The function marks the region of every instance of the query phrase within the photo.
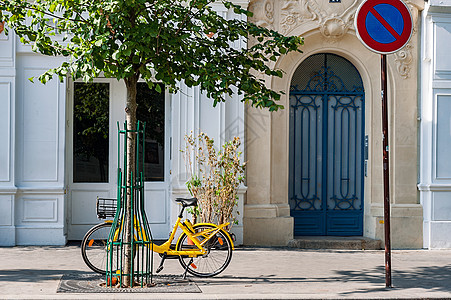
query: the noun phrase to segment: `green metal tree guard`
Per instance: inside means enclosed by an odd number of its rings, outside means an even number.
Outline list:
[[[153,282],[153,272],[152,237],[144,207],[144,173],[145,133],[145,123],[138,121],[136,127],[137,129],[133,131],[127,130],[127,123],[124,124],[124,130],[121,130],[118,121],[118,159],[117,192],[117,208],[114,220],[112,225],[107,244],[107,255],[106,278],[107,286],[116,286],[118,283],[122,288],[124,277],[129,276],[131,286],[139,286],[144,287]],[[126,183],[126,175],[128,170],[127,161],[127,146],[128,141],[127,137],[129,133],[136,134],[136,157],[136,168],[132,172],[132,182],[129,187]],[[130,220],[131,224],[132,232],[131,242],[126,242],[125,229],[124,223],[126,214],[126,195],[129,190],[131,194],[131,216]],[[132,257],[131,272],[124,274],[124,267],[125,249],[127,244],[131,244],[131,249]],[[121,160],[121,140],[123,147],[123,157]]]

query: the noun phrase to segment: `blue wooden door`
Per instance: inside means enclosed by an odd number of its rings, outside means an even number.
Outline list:
[[[293,77],[290,92],[290,206],[295,225],[294,236],[309,235],[358,236],[363,234],[364,130],[364,92],[362,80],[356,68],[348,60],[333,54],[316,54],[306,59],[298,68]]]

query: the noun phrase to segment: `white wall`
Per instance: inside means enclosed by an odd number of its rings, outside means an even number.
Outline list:
[[[450,12],[451,3],[440,3],[432,1],[430,6],[426,7],[423,19],[422,54],[422,67],[421,78],[422,86],[421,105],[420,170],[420,199],[424,209],[424,236],[423,243],[425,248],[451,248],[451,158],[450,154],[451,144],[451,58],[448,53],[451,48],[451,16]]]

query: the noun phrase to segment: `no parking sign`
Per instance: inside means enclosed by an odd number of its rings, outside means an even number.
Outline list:
[[[412,23],[412,19],[409,8],[400,0],[367,0],[360,5],[356,13],[355,22],[355,26],[358,37],[365,46],[371,50],[381,54],[381,85],[382,107],[382,132],[384,187],[384,209],[385,255],[386,287],[391,287],[391,253],[390,230],[390,190],[389,169],[388,120],[387,81],[387,54],[393,53],[399,50],[407,44],[411,37],[413,28]]]
[[[356,11],[355,26],[358,37],[366,47],[375,52],[382,54],[389,54],[397,51],[406,45],[409,41],[411,37],[413,28],[412,23],[412,19],[409,8],[400,0],[369,0],[362,3]]]

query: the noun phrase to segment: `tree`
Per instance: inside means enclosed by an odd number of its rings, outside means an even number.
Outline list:
[[[215,105],[235,92],[241,95],[244,101],[256,107],[266,107],[273,111],[283,107],[277,103],[281,93],[267,88],[263,79],[259,79],[255,74],[262,74],[281,77],[283,72],[270,67],[272,61],[291,51],[300,51],[299,47],[303,42],[302,38],[296,36],[286,37],[276,32],[248,22],[244,18],[226,19],[213,10],[212,5],[222,4],[228,9],[233,9],[238,16],[251,17],[252,13],[241,7],[225,0],[0,0],[0,19],[6,22],[8,28],[13,29],[23,43],[32,45],[33,51],[52,56],[64,56],[68,59],[58,67],[49,70],[40,76],[39,80],[44,83],[56,75],[62,80],[67,76],[89,82],[102,75],[124,81],[127,89],[126,110],[127,129],[134,130],[136,122],[136,96],[138,79],[142,78],[159,92],[160,86],[155,82],[161,82],[173,93],[181,81],[189,87],[197,86],[210,97]],[[127,139],[131,141],[127,159],[129,170],[135,170],[134,144],[135,134],[128,134]],[[252,46],[244,49],[237,49],[232,45],[236,41],[250,38],[259,41]],[[131,196],[127,194],[126,209],[130,207]],[[126,236],[131,239],[131,228],[126,228]],[[124,272],[129,273],[127,255]],[[132,249],[127,249],[128,259],[131,259]],[[131,181],[131,175],[127,173],[127,186]],[[128,279],[125,284],[130,287]]]

